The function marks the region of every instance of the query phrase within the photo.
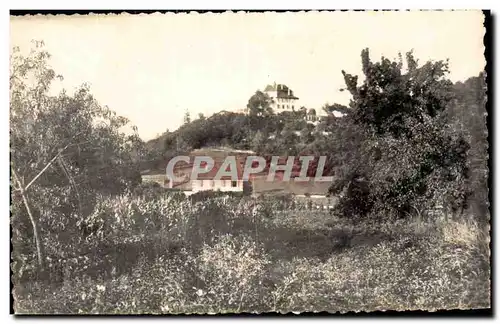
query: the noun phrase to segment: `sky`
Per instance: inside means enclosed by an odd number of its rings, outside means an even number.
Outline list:
[[[483,14],[478,11],[336,12],[242,13],[204,13],[120,15],[53,16],[10,17],[10,45],[27,52],[32,48],[31,40],[43,40],[47,51],[52,55],[50,65],[65,79],[52,90],[58,91],[62,88],[72,91],[84,83],[90,84],[92,93],[99,102],[129,119],[144,140],[153,139],[168,129],[172,131],[181,125],[186,111],[195,119],[199,113],[209,116],[221,110],[237,110],[245,107],[251,95],[272,82],[287,84],[299,98],[299,106],[320,109],[326,102],[347,104],[350,98],[348,92],[339,90],[345,86],[341,69],[353,74],[361,74],[361,50],[369,47],[371,59],[378,60],[382,55],[392,59],[412,49],[420,62],[449,59],[450,67],[449,78],[453,81],[463,81],[477,74],[485,68]]]

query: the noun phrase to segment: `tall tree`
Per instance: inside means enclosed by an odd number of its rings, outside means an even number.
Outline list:
[[[471,206],[473,214],[487,216],[488,212],[488,187],[487,183],[488,179],[488,131],[486,123],[486,89],[485,74],[481,72],[478,76],[472,77],[463,82],[458,82],[453,86],[453,90],[455,97],[449,106],[448,113],[450,120],[454,127],[468,134],[467,138],[471,148],[468,153],[468,158],[470,165],[470,172],[469,185],[473,193],[471,199]],[[487,221],[487,217],[483,220]]]
[[[250,116],[256,116],[263,117],[271,115],[273,112],[271,107],[272,99],[266,94],[258,90],[255,94],[251,96],[248,102],[247,107]]]
[[[184,124],[188,124],[192,121],[191,120],[190,114],[188,110],[187,109],[184,115]]]
[[[355,132],[359,143],[355,154],[350,154],[340,168],[339,178],[331,188],[332,193],[346,192],[338,207],[345,215],[352,214],[407,215],[416,209],[429,208],[441,204],[447,205],[453,210],[463,208],[466,202],[468,193],[464,184],[467,176],[467,162],[466,157],[468,145],[462,134],[448,125],[444,112],[452,97],[451,89],[452,83],[445,77],[448,71],[447,61],[428,62],[419,67],[411,52],[406,54],[408,70],[404,73],[402,58],[397,63],[383,57],[380,62],[371,62],[367,48],[361,52],[363,73],[366,79],[358,86],[358,77],[343,72],[347,88],[353,97],[350,103],[351,115],[346,121]]]
[[[12,219],[14,231],[13,242],[29,241],[28,236],[33,235],[36,242],[36,249],[40,266],[43,266],[42,234],[75,225],[86,213],[92,205],[92,198],[98,193],[118,193],[140,182],[140,176],[134,155],[143,152],[135,127],[129,136],[121,132],[128,121],[98,103],[92,96],[87,86],[83,86],[70,96],[64,91],[54,96],[49,93],[51,84],[56,80],[57,76],[47,63],[50,56],[43,48],[43,43],[38,43],[28,56],[22,55],[17,47],[13,49],[10,59],[10,123],[11,185],[14,189],[12,209]],[[32,227],[27,226],[23,214],[27,214]]]
[[[329,104],[327,103],[322,107],[323,111],[327,113],[328,114],[332,114],[335,112],[337,112],[345,115],[349,113],[350,111],[348,107],[344,105],[338,104],[339,103]]]

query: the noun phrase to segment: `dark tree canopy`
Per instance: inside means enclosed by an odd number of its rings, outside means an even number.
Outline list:
[[[468,173],[467,153],[469,145],[462,133],[450,125],[445,112],[453,97],[451,82],[445,78],[448,71],[447,63],[442,61],[426,63],[420,67],[410,51],[406,56],[407,70],[403,70],[402,56],[397,62],[384,58],[377,62],[372,62],[369,57],[369,52],[366,48],[361,54],[364,81],[358,86],[358,78],[343,71],[347,88],[353,96],[350,105],[352,112],[345,121],[351,125],[346,127],[347,133],[353,133],[353,140],[357,145],[344,151],[351,151],[339,165],[338,178],[330,190],[334,194],[344,193],[338,208],[345,216],[363,216],[368,214],[405,216],[421,209],[430,209],[443,204],[454,210],[465,208],[468,192],[465,183]]]
[[[418,68],[418,63],[411,52],[406,54],[407,68],[406,74],[403,70],[403,62],[401,56],[398,63],[383,57],[380,62],[372,62],[369,57],[369,49],[364,49],[361,54],[363,72],[365,79],[362,84],[358,86],[358,78],[343,71],[347,89],[352,95],[350,106],[354,111],[354,121],[372,129],[380,135],[388,132],[395,136],[399,136],[403,134],[411,135],[411,131],[406,124],[408,119],[414,119],[418,122],[423,122],[426,117],[434,118],[445,109],[448,103],[452,98],[452,82],[445,78],[448,71],[448,63],[443,61],[429,62]]]
[[[258,90],[255,94],[251,96],[248,102],[247,107],[250,116],[270,116],[273,112],[271,106],[272,101],[270,97],[266,94]]]

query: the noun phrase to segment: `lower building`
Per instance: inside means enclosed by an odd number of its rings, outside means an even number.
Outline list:
[[[189,164],[182,162],[177,163],[174,169],[174,175],[185,180],[177,182],[165,177],[164,183],[164,187],[172,189],[177,189],[193,193],[206,190],[229,192],[243,192],[251,189],[249,182],[243,180],[243,167],[247,156],[255,153],[250,151],[240,151],[228,149],[201,149],[193,151],[190,155],[191,159]],[[195,179],[191,179],[194,159],[197,156],[209,156],[214,160],[214,164],[211,170],[207,172],[201,173]],[[226,175],[219,178],[217,176],[227,156],[235,156],[236,166],[236,178]],[[228,169],[220,171],[228,171]]]

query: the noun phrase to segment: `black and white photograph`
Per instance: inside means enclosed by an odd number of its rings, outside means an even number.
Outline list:
[[[489,177],[491,134],[488,130],[489,81],[485,41],[488,10],[242,11],[129,13],[35,14],[17,12],[9,15],[10,275],[13,313],[17,315],[178,315],[346,313],[353,312],[491,310],[491,223]]]

